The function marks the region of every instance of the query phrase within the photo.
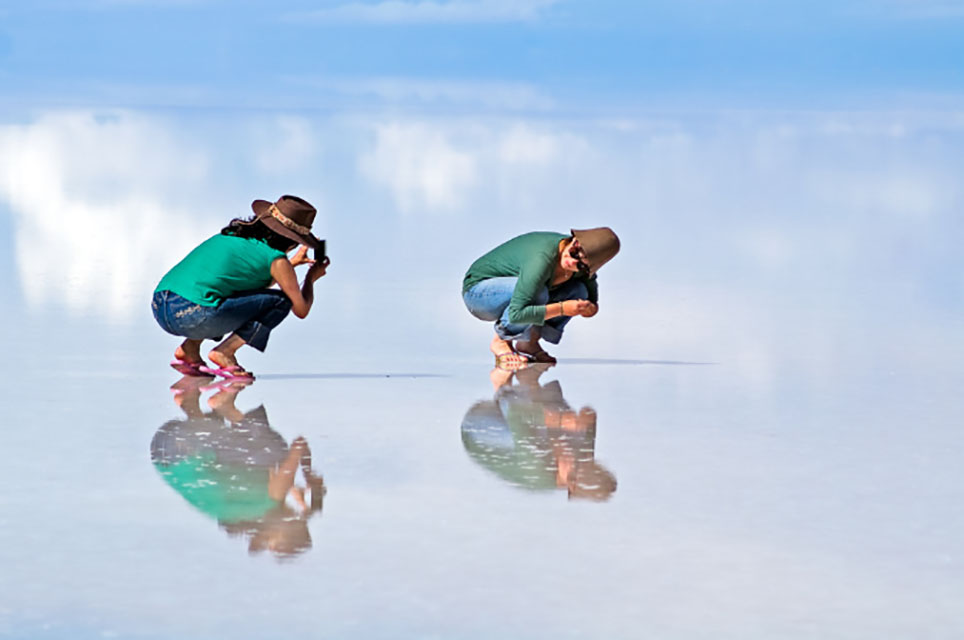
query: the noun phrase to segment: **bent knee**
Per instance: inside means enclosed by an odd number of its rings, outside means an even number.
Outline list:
[[[281,295],[276,295],[276,299],[274,302],[274,306],[280,310],[287,312],[291,310],[293,305],[292,301],[282,292],[277,292]]]

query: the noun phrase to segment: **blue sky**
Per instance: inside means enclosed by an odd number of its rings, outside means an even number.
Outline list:
[[[127,105],[276,107],[277,100],[296,106],[321,107],[365,97],[438,97],[478,101],[494,93],[507,108],[545,109],[548,104],[579,109],[644,107],[683,103],[697,109],[736,106],[792,107],[872,107],[960,105],[964,80],[964,0],[854,0],[799,2],[688,0],[650,2],[541,0],[333,1],[243,2],[212,0],[38,0],[0,9],[0,81],[6,101],[27,97],[60,103],[93,102]]]

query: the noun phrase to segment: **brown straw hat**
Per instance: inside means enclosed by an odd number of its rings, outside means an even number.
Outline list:
[[[259,220],[274,231],[282,235],[314,249],[320,248],[320,242],[310,231],[314,219],[317,212],[315,208],[306,201],[298,197],[290,195],[283,195],[277,202],[273,203],[263,200],[253,200],[251,207]]]
[[[585,230],[571,230],[572,234],[586,254],[591,274],[595,274],[602,266],[616,255],[620,248],[620,241],[614,232],[609,227],[601,227]]]

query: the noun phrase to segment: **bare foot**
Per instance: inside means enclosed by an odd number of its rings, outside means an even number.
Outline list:
[[[244,419],[244,414],[235,407],[235,398],[240,391],[251,383],[247,381],[237,380],[235,381],[223,382],[218,385],[218,391],[208,399],[208,406],[219,415],[233,423],[239,423]]]
[[[517,342],[517,350],[521,353],[528,354],[534,362],[541,363],[555,364],[558,360],[543,350],[537,339],[530,342]]]
[[[176,348],[174,355],[177,360],[185,362],[196,363],[204,363],[200,353],[201,340],[186,339]]]
[[[490,381],[492,382],[494,391],[496,391],[510,381],[514,374],[515,373],[498,366],[496,366],[490,373]]]
[[[490,351],[495,355],[496,361],[496,366],[502,368],[509,370],[517,369],[528,365],[528,359],[524,356],[517,353],[510,343],[502,339],[497,334],[490,343]]]
[[[249,377],[253,379],[254,375],[249,372],[239,365],[233,353],[226,353],[216,348],[208,352],[208,358],[221,369],[233,367],[237,367],[237,369],[231,372],[234,377]]]
[[[203,378],[185,375],[170,387],[174,395],[174,401],[184,412],[190,418],[196,418],[203,416],[199,404],[199,400],[201,392],[200,388],[208,378]]]
[[[539,382],[541,375],[554,365],[550,363],[534,363],[516,373],[516,378],[519,383],[525,386],[535,389],[539,387]]]

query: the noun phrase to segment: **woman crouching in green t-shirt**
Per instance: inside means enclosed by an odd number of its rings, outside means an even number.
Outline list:
[[[166,332],[186,338],[177,349],[171,366],[185,375],[218,375],[230,379],[253,379],[253,375],[238,364],[234,354],[244,344],[264,352],[271,331],[291,312],[301,319],[306,317],[313,303],[313,283],[325,274],[329,261],[327,257],[319,261],[308,259],[307,248],[320,249],[324,244],[309,232],[317,210],[302,198],[286,195],[274,203],[258,199],[252,203],[253,217],[233,220],[218,234],[199,245],[163,277],[155,290],[152,307],[157,322]],[[214,366],[208,367],[200,355],[201,342],[206,339],[221,340],[225,334],[231,334],[207,354]],[[294,267],[301,264],[310,264],[303,284],[299,287]],[[299,250],[289,260],[287,253],[299,246]],[[268,289],[275,282],[281,289]]]

